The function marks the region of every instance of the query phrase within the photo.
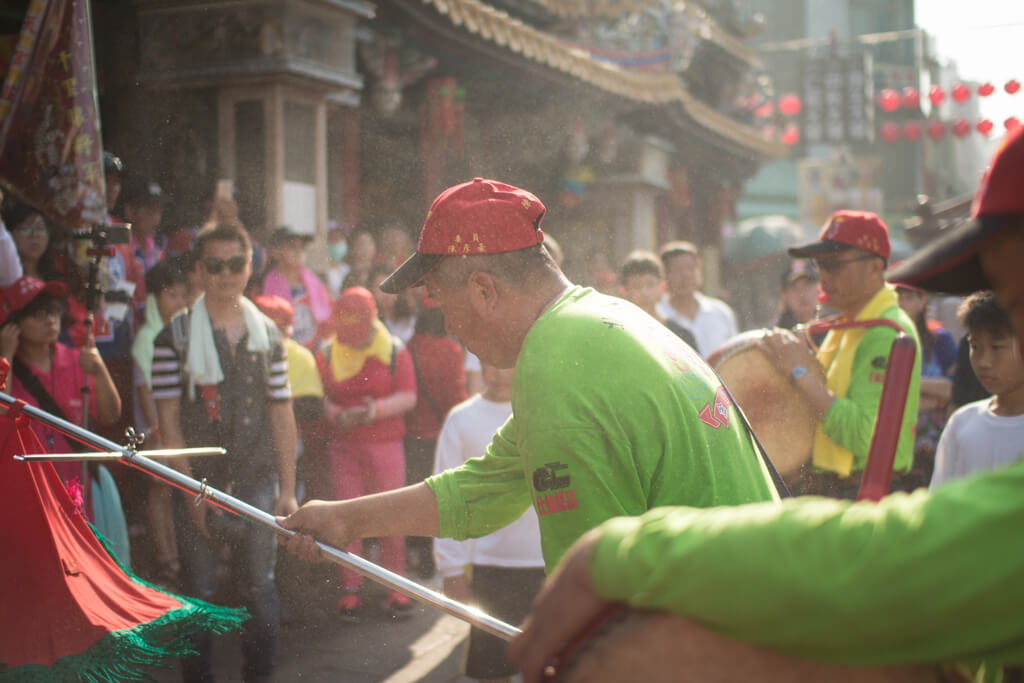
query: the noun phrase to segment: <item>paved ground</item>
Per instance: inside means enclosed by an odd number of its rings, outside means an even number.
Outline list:
[[[283,607],[283,621],[278,647],[278,661],[275,681],[376,683],[403,683],[417,681],[441,683],[463,680],[459,675],[464,640],[468,632],[468,624],[418,604],[411,618],[398,622],[382,609],[383,590],[368,584],[365,614],[359,623],[345,623],[334,617],[333,610],[338,596],[333,565],[297,568],[287,561],[279,566]],[[218,638],[215,649],[218,681],[228,683],[240,681],[240,656],[237,633]],[[177,669],[154,674],[160,683],[181,681]],[[438,588],[439,580],[435,577],[420,582],[432,588]]]

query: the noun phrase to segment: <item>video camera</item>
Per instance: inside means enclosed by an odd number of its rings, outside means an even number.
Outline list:
[[[73,239],[90,240],[94,245],[99,246],[110,244],[126,244],[130,242],[131,232],[131,224],[123,223],[125,224],[111,225],[94,224],[90,228],[77,230],[73,230],[71,234]]]

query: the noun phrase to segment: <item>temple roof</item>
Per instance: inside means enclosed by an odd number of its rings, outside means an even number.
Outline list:
[[[731,118],[697,99],[686,87],[680,78],[674,74],[631,71],[593,58],[587,53],[566,44],[556,36],[539,30],[479,0],[419,0],[447,18],[452,24],[525,58],[570,75],[605,92],[648,105],[678,106],[698,125],[730,143],[758,157],[772,158],[784,155],[787,149],[780,144],[766,139],[755,129]],[[592,7],[615,4],[622,6],[617,0],[533,0],[543,3]],[[621,0],[628,3],[643,5],[645,0]]]
[[[553,15],[566,18],[599,17],[615,17],[631,12],[639,11],[661,3],[657,0],[528,0],[542,7]],[[708,12],[696,3],[677,0],[673,6],[686,13],[689,18],[700,25],[702,36],[733,56],[749,64],[754,64],[758,61],[756,52],[722,27]]]

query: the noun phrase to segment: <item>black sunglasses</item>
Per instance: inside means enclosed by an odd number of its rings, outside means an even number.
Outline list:
[[[851,263],[869,260],[882,257],[872,254],[866,254],[846,259],[824,260],[816,260],[816,265],[818,270],[828,273],[833,273],[838,271],[848,264]]]
[[[201,261],[205,269],[210,275],[218,275],[226,265],[231,273],[236,274],[241,273],[244,269],[247,262],[247,258],[243,256],[236,256],[228,259],[222,259],[214,257],[205,257]]]

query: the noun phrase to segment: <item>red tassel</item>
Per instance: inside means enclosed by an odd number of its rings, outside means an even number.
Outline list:
[[[219,393],[216,385],[210,384],[200,386],[201,395],[207,412],[209,417],[212,421],[218,421],[220,414],[220,404]]]

